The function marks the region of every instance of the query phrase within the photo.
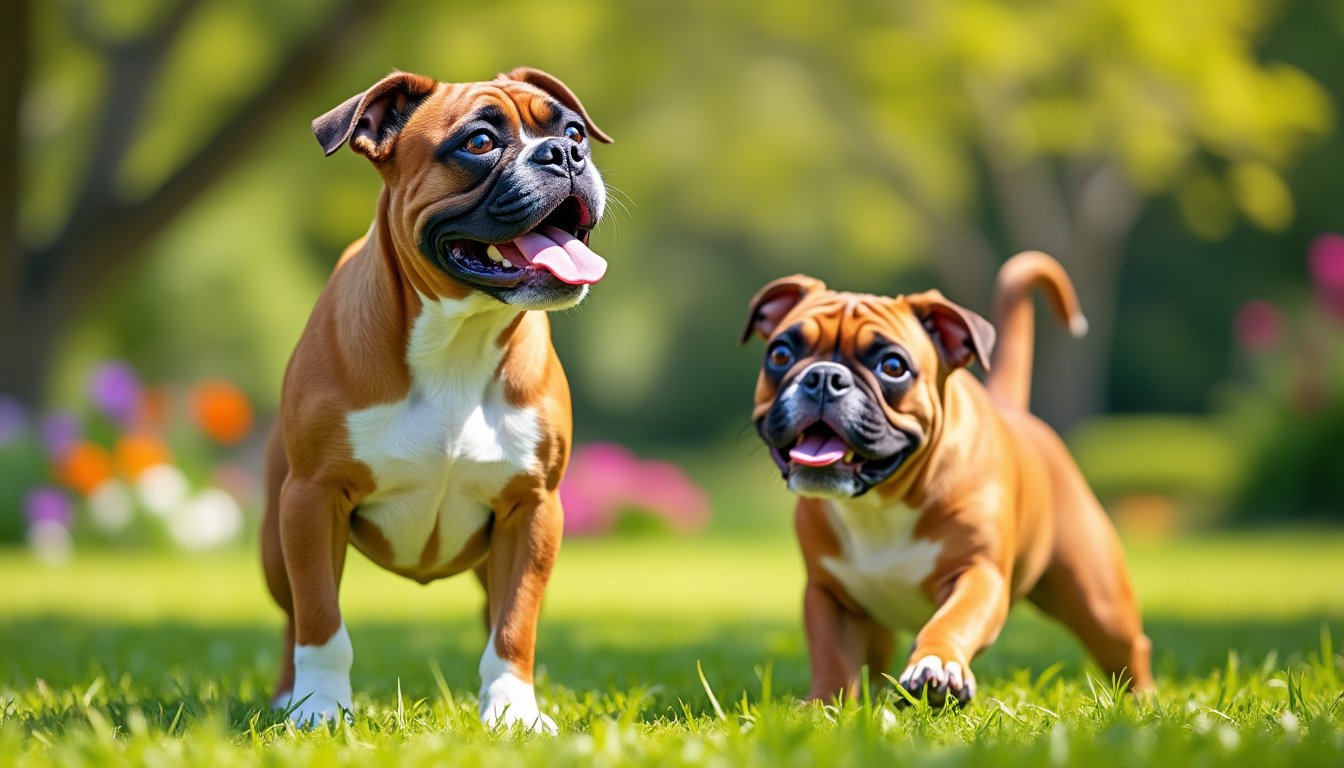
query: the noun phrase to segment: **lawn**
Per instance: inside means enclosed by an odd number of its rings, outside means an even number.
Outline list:
[[[357,555],[350,557],[342,600],[356,652],[354,725],[297,733],[265,707],[279,652],[279,615],[268,599],[251,552],[195,557],[140,553],[81,555],[65,567],[42,567],[18,550],[0,554],[0,765],[441,765],[863,765],[898,762],[932,765],[1344,765],[1344,660],[1331,644],[1344,646],[1344,531],[1277,533],[1254,532],[1130,545],[1131,561],[1144,606],[1160,693],[1150,701],[1113,693],[1067,634],[1026,607],[1018,608],[999,642],[976,662],[981,696],[966,710],[932,711],[923,705],[898,709],[891,688],[874,685],[870,700],[826,708],[794,704],[806,685],[806,652],[799,619],[801,568],[790,539],[722,535],[708,538],[633,537],[566,543],[548,595],[539,644],[539,696],[562,730],[558,739],[486,732],[475,719],[476,668],[483,641],[478,588],[469,577],[422,587],[377,570]]]

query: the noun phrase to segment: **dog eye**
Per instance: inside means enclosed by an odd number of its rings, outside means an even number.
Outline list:
[[[585,137],[584,131],[578,125],[571,124],[565,128],[564,135],[572,141],[576,143],[581,143],[584,141]]]
[[[480,131],[470,136],[463,144],[463,148],[473,154],[480,155],[488,152],[495,148],[495,140],[490,134],[484,131]]]
[[[910,371],[909,367],[905,360],[899,355],[895,353],[891,353],[882,358],[878,366],[878,373],[885,378],[895,381],[899,381],[909,375]]]
[[[770,349],[767,357],[769,365],[774,368],[781,369],[788,367],[794,360],[794,355],[787,345],[783,343],[778,343]]]

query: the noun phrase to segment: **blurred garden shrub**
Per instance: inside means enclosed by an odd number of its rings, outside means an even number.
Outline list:
[[[1247,381],[1230,389],[1226,407],[1228,437],[1244,457],[1231,504],[1235,520],[1265,523],[1292,520],[1344,523],[1344,235],[1326,234],[1313,241],[1308,256],[1312,293],[1283,303],[1288,309],[1262,299],[1247,303],[1237,317],[1236,334],[1249,366]]]
[[[1311,286],[1306,296],[1289,293],[1274,299],[1257,298],[1246,301],[1233,318],[1231,332],[1242,355],[1243,374],[1225,387],[1216,414],[1209,416],[1112,416],[1086,423],[1070,433],[1069,444],[1094,489],[1117,517],[1130,507],[1150,515],[1155,497],[1165,498],[1171,506],[1164,514],[1182,517],[1173,524],[1227,522],[1266,523],[1297,521],[1344,523],[1344,235],[1326,234],[1312,241],[1307,260]],[[1127,504],[1134,499],[1146,500],[1141,506]]]
[[[1079,427],[1070,434],[1069,445],[1094,490],[1103,501],[1134,493],[1157,493],[1209,503],[1225,502],[1238,467],[1238,455],[1219,426],[1207,418],[1175,415],[1144,415],[1140,416],[1116,416],[1095,420]]]
[[[32,411],[15,399],[0,397],[0,535],[0,543],[26,542],[40,560],[62,562],[75,546],[170,546],[194,551],[229,545],[239,540],[256,505],[258,484],[255,472],[236,462],[243,453],[249,466],[260,442],[242,445],[256,433],[250,400],[236,385],[212,378],[186,386],[147,386],[130,366],[118,361],[106,361],[94,367],[86,379],[84,395],[72,410]]]

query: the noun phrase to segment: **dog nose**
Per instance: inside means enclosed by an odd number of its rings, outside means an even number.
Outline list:
[[[562,175],[578,174],[583,171],[587,155],[583,146],[563,137],[553,137],[540,142],[533,151],[530,158],[532,163],[548,171]]]
[[[815,398],[820,398],[824,395],[833,398],[842,397],[853,385],[853,376],[849,369],[836,363],[826,362],[820,362],[812,365],[805,370],[800,381],[800,387],[807,394]]]
[[[588,154],[588,146],[586,142],[581,144],[575,143],[571,141],[568,147],[568,152],[569,160],[573,173],[577,175],[583,171]]]

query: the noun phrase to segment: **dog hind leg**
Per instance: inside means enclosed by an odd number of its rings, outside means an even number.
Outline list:
[[[1028,597],[1045,612],[1059,620],[1075,633],[1107,675],[1127,675],[1136,691],[1153,687],[1150,665],[1151,642],[1143,633],[1138,605],[1127,571],[1118,537],[1098,502],[1088,493],[1086,497],[1074,496],[1071,508],[1061,509],[1056,516],[1056,543],[1053,561]]]

